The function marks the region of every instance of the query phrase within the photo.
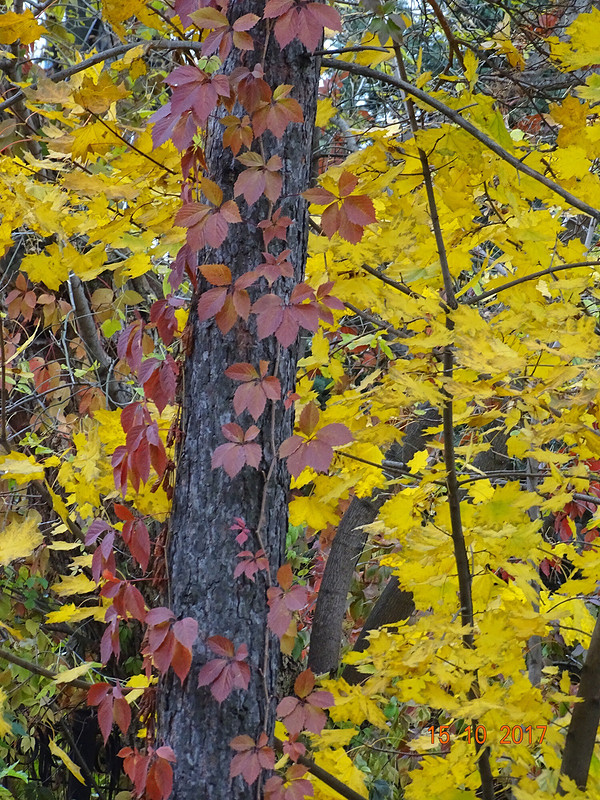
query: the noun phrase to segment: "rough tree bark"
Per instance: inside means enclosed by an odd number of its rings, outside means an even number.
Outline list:
[[[220,426],[236,419],[231,401],[237,384],[223,374],[227,366],[239,361],[258,365],[259,359],[267,359],[280,378],[284,398],[295,383],[297,348],[281,348],[273,337],[258,342],[254,325],[238,321],[230,333],[223,337],[213,320],[199,323],[193,301],[190,319],[192,347],[185,364],[182,431],[168,550],[171,607],[178,616],[192,616],[199,622],[199,642],[195,648],[193,668],[183,688],[172,674],[164,681],[159,698],[159,742],[167,742],[177,753],[173,800],[235,800],[261,796],[260,780],[250,788],[240,778],[230,781],[231,738],[245,733],[256,739],[263,730],[271,734],[274,721],[275,689],[279,660],[279,644],[267,630],[266,573],[258,573],[255,583],[233,576],[239,548],[230,529],[235,517],[242,517],[253,534],[246,547],[255,551],[264,546],[270,562],[272,580],[283,557],[286,533],[289,477],[283,461],[272,462],[281,442],[293,432],[293,414],[280,403],[273,412],[269,404],[258,423],[263,454],[260,471],[246,467],[231,480],[222,469],[211,470],[211,452],[224,441]],[[319,70],[318,61],[296,42],[281,51],[271,33],[263,59],[264,29],[253,53],[244,55],[244,65],[252,69],[253,63],[261,59],[269,85],[293,84],[292,95],[304,109],[304,124],[290,124],[280,141],[266,133],[261,138],[265,159],[278,154],[283,162],[282,214],[292,218],[286,243],[295,272],[294,280],[279,281],[285,295],[304,274],[308,228],[307,206],[300,193],[308,187]],[[196,687],[197,667],[212,657],[202,642],[214,634],[248,646],[252,677],[248,692],[236,691],[218,706],[207,689]],[[231,270],[234,279],[262,262],[263,238],[257,223],[269,217],[269,205],[263,198],[250,208],[238,199],[243,222],[230,227],[228,237],[220,249],[200,254],[205,263],[225,263]],[[232,198],[234,181],[242,168],[222,146],[222,126],[215,120],[210,128],[206,148],[207,175],[223,189],[225,199]],[[230,5],[234,19],[246,13],[262,14],[264,3],[248,0]],[[223,67],[227,74],[240,65],[239,52],[233,50]],[[238,421],[245,429],[253,420],[245,413]]]

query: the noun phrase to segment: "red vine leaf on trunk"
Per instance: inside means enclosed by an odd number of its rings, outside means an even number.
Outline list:
[[[261,136],[267,128],[278,138],[282,137],[288,124],[292,122],[301,123],[304,119],[301,107],[297,101],[288,96],[292,89],[293,85],[281,85],[274,88],[271,98],[259,101],[252,117],[252,122],[255,136]]]
[[[208,637],[206,643],[215,655],[220,656],[208,662],[201,668],[198,678],[198,686],[209,686],[212,694],[218,703],[222,703],[235,688],[247,690],[250,679],[250,668],[246,661],[248,654],[247,645],[241,644],[235,651],[235,646],[229,639],[219,636]]]
[[[245,431],[236,423],[229,423],[222,426],[222,432],[229,441],[217,447],[212,455],[211,463],[213,470],[221,466],[232,479],[246,464],[258,469],[262,456],[262,447],[254,441],[260,432],[256,426],[252,425]]]
[[[247,319],[251,310],[251,303],[247,288],[255,282],[257,275],[251,270],[238,278],[234,283],[229,268],[221,264],[201,265],[200,269],[207,281],[216,287],[203,292],[199,300],[197,308],[199,321],[204,321],[214,316],[220,331],[224,334],[229,332],[239,317]]]
[[[267,592],[269,611],[267,617],[267,623],[270,630],[281,639],[288,629],[292,620],[292,612],[302,610],[308,603],[308,591],[306,587],[298,585],[293,585],[293,574],[289,564],[285,564],[278,571],[277,576],[279,587],[268,587]]]
[[[261,154],[254,152],[246,152],[238,157],[238,161],[247,167],[238,177],[234,186],[234,196],[243,195],[247,203],[250,207],[263,195],[274,203],[280,197],[282,186],[282,177],[281,173],[282,163],[280,156],[274,155],[265,162]]]
[[[243,146],[249,149],[254,138],[249,116],[245,115],[242,118],[232,115],[224,117],[220,120],[221,124],[225,126],[222,142],[224,148],[230,148],[235,157]]]
[[[197,636],[198,626],[196,620],[188,617],[174,623],[175,616],[171,610],[165,607],[158,607],[150,610],[146,616],[146,623],[148,627],[145,640],[146,644],[142,651],[145,656],[150,656],[157,669],[164,674],[171,665],[182,683],[189,672],[192,658],[192,646]]]
[[[198,624],[195,619],[188,617],[176,622],[171,629],[175,640],[175,644],[171,661],[171,665],[178,676],[182,684],[187,676],[191,667],[192,659],[192,647],[198,636]]]
[[[236,751],[236,755],[233,757],[230,768],[230,777],[241,776],[248,785],[252,785],[257,779],[262,770],[273,770],[275,763],[275,751],[267,745],[268,739],[266,733],[261,733],[256,743],[249,735],[238,736],[231,740],[230,747]]]
[[[255,574],[260,571],[269,569],[269,563],[264,550],[260,549],[255,553],[245,550],[237,554],[237,558],[242,560],[237,564],[234,570],[234,578],[244,575],[252,581],[255,582]]]
[[[320,43],[324,28],[328,28],[335,31],[341,31],[341,18],[336,9],[324,4],[313,2],[306,2],[295,0],[268,0],[265,7],[264,17],[268,19],[273,18],[277,19],[274,30],[276,39],[282,48],[297,37],[312,53]]]
[[[263,231],[263,235],[265,247],[268,247],[270,243],[273,239],[279,239],[283,241],[287,240],[287,228],[291,225],[292,221],[290,217],[281,214],[282,209],[278,208],[273,214],[271,218],[264,220],[258,223],[258,227]]]
[[[299,283],[294,288],[287,303],[282,298],[275,294],[266,294],[259,298],[252,306],[252,313],[256,315],[258,338],[262,339],[274,334],[282,346],[289,347],[295,340],[301,327],[313,333],[317,330],[319,317],[319,308],[315,300],[315,294],[311,287],[304,283]]]
[[[282,720],[290,734],[296,735],[305,730],[318,735],[320,734],[327,720],[327,716],[322,709],[328,708],[334,705],[334,698],[330,692],[320,690],[314,691],[315,678],[312,670],[308,669],[300,674],[295,682],[294,689],[297,697],[289,696],[283,698],[277,706],[277,716]]]
[[[179,209],[175,217],[174,224],[187,229],[187,243],[192,250],[199,250],[205,247],[219,248],[227,237],[230,224],[242,222],[238,207],[234,200],[230,200],[216,206],[198,202],[188,202]]]
[[[241,362],[234,364],[225,370],[225,374],[232,379],[243,383],[236,390],[233,401],[235,413],[239,416],[246,408],[256,421],[263,412],[268,399],[275,401],[281,397],[281,386],[278,378],[267,375],[269,362],[261,360],[259,366],[259,371],[249,363]]]
[[[292,263],[287,259],[292,250],[286,249],[278,255],[274,255],[268,252],[263,252],[263,262],[257,266],[255,273],[266,278],[270,287],[279,277],[293,277],[294,272]]]
[[[189,17],[198,28],[210,30],[210,32],[203,41],[202,56],[209,56],[218,50],[221,61],[226,59],[233,45],[240,50],[254,50],[254,44],[252,36],[246,32],[254,27],[260,18],[255,14],[250,13],[241,16],[231,25],[227,16],[213,7],[207,6],[190,13]]]

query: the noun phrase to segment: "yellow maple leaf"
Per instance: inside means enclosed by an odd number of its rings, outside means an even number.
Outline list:
[[[11,521],[0,534],[0,565],[5,566],[15,560],[29,557],[38,546],[43,543],[43,538],[38,526],[42,519],[36,511],[31,511],[20,521]]]
[[[315,531],[323,530],[328,524],[336,525],[340,519],[333,508],[313,497],[301,496],[295,496],[291,502],[289,508],[289,512],[290,524],[295,525],[307,524]]]
[[[81,107],[95,114],[101,114],[107,111],[113,103],[129,95],[124,83],[115,84],[108,72],[102,72],[97,81],[95,81],[89,76],[84,77],[80,90],[74,93],[73,98]]]
[[[356,766],[342,747],[315,752],[315,763],[338,778],[347,786],[366,798],[368,794],[362,772]],[[339,800],[339,794],[317,779],[312,777],[315,792],[314,796],[316,800]]]
[[[51,290],[58,290],[60,286],[68,277],[68,266],[62,261],[57,252],[53,254],[48,247],[45,254],[43,253],[27,255],[23,260],[21,264],[21,268],[28,276],[31,281],[35,283],[40,282],[44,283],[47,288]]]
[[[46,28],[39,24],[32,11],[28,9],[20,14],[11,11],[0,13],[0,44],[10,44],[20,41],[22,45],[27,45],[33,43],[42,35],[47,32]]]
[[[424,449],[417,452],[415,454],[407,463],[411,474],[416,474],[422,471],[426,468],[427,464],[428,456],[428,450]]]
[[[551,55],[556,58],[569,69],[573,70],[594,65],[600,63],[600,38],[592,32],[600,30],[600,9],[593,7],[589,14],[579,14],[575,20],[566,30],[566,35],[570,37],[570,42],[559,41],[553,38],[551,42]]]

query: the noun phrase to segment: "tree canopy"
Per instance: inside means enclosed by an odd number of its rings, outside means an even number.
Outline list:
[[[587,798],[599,795],[600,650],[598,555],[600,508],[599,182],[600,12],[591,2],[351,1],[329,4],[304,0],[129,0],[22,2],[0,5],[0,512],[0,796],[44,800],[221,798],[419,800]]]

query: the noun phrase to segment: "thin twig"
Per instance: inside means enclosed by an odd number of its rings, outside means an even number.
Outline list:
[[[534,279],[565,270],[580,268],[591,266],[600,266],[600,261],[596,260],[592,261],[586,261],[559,265],[535,272],[525,276],[520,277],[475,296],[467,298],[462,302],[466,305],[472,305],[513,287]]]
[[[344,305],[355,314],[376,327],[394,334],[400,338],[406,338],[406,335],[396,328],[391,324],[378,319],[373,315],[360,309],[349,302],[345,302]]]
[[[363,270],[406,295],[415,298],[420,298],[423,297],[411,289],[406,285],[388,277],[387,275],[363,263],[361,267]]]

